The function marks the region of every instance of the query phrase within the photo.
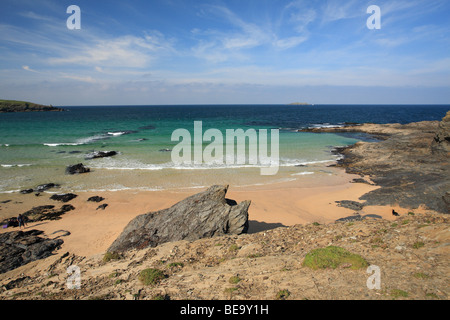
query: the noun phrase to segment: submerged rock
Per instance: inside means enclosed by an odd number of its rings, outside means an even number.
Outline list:
[[[115,151],[95,151],[91,153],[86,155],[85,159],[88,160],[94,159],[98,158],[109,157],[117,155],[117,152]]]
[[[205,191],[189,197],[181,201],[170,208],[141,215],[132,220],[125,228],[122,233],[114,242],[107,251],[112,252],[121,252],[135,248],[142,249],[148,247],[154,247],[160,244],[173,241],[184,240],[193,240],[228,234],[239,234],[246,233],[248,229],[248,209],[250,205],[250,201],[244,201],[238,204],[234,201],[225,198],[229,186],[213,186]]]
[[[82,164],[83,163],[81,163],[74,165],[70,165],[66,168],[65,173],[70,175],[86,173],[90,172],[90,169]]]
[[[60,187],[60,185],[53,183],[46,183],[48,184],[43,184],[36,187],[34,191],[37,192],[42,192],[48,190],[52,188],[56,188]]]

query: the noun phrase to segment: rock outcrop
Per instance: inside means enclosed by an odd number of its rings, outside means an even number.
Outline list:
[[[74,165],[70,165],[66,168],[65,173],[70,175],[86,173],[90,172],[90,169],[82,164],[83,163],[81,163]]]
[[[362,196],[359,200],[366,200],[365,205],[397,205],[407,208],[417,208],[422,205],[429,209],[442,213],[450,213],[448,190],[450,190],[450,164],[448,154],[445,150],[448,146],[448,128],[450,117],[448,113],[442,122],[434,121],[426,121],[402,125],[398,124],[367,124],[337,128],[321,128],[312,132],[361,132],[376,136],[381,141],[373,142],[359,142],[351,146],[336,149],[336,151],[344,156],[336,166],[345,168],[346,172],[363,176],[369,176],[373,184],[382,187]]]
[[[432,145],[432,149],[433,153],[441,153],[447,156],[448,158],[450,151],[450,111],[449,111],[439,124],[438,129],[434,138],[434,140]]]
[[[64,202],[68,202],[77,197],[77,195],[75,194],[70,193],[67,193],[63,194],[55,194],[50,197],[51,200],[60,201],[66,203]]]
[[[27,232],[20,231],[16,231],[0,234],[0,274],[14,269],[33,261],[46,258],[50,256],[54,250],[58,248],[63,244],[63,240],[57,238],[56,240],[39,237],[44,231],[32,230]]]
[[[244,201],[238,204],[234,201],[225,198],[229,186],[213,186],[205,191],[184,199],[170,208],[141,215],[132,220],[125,228],[122,233],[113,243],[108,250],[110,252],[123,252],[134,248],[141,249],[148,247],[155,247],[163,243],[182,240],[194,240],[227,234],[239,234],[246,233],[248,229],[248,209],[250,205],[250,201]]]

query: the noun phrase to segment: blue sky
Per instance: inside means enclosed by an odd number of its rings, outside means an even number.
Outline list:
[[[286,103],[300,101],[321,104],[391,104],[450,104],[450,0],[375,0],[371,1],[353,0],[243,0],[237,1],[167,0],[163,1],[1,0],[0,8],[0,97],[57,105],[185,104]],[[81,30],[70,30],[66,27],[67,7],[74,4],[81,8]],[[369,5],[378,5],[381,10],[381,30],[369,30],[366,25]]]

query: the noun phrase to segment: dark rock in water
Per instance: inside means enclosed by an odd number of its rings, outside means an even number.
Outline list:
[[[21,190],[20,193],[23,194],[29,194],[33,192],[35,190],[31,189],[24,189],[26,190]]]
[[[91,153],[87,155],[86,155],[85,159],[88,160],[94,159],[98,158],[109,157],[117,155],[117,152],[115,151],[95,151]]]
[[[68,202],[77,197],[77,195],[75,194],[69,193],[65,193],[67,194],[55,194],[50,197],[51,200],[59,201],[64,202]]]
[[[90,172],[90,169],[81,163],[74,165],[69,165],[66,169],[65,173],[70,175],[77,174],[87,173]]]
[[[47,184],[43,184],[36,187],[34,191],[38,192],[42,192],[48,190],[52,188],[54,188],[61,187],[57,184],[53,183],[49,183]]]
[[[50,239],[39,237],[44,231],[32,230],[27,232],[20,231],[16,231],[0,234],[0,273],[4,273],[24,265],[30,262],[49,257],[53,251],[59,248],[63,244],[63,240],[59,239]]]
[[[90,197],[87,201],[92,202],[97,202],[97,203],[102,201],[106,199],[105,198],[98,196],[94,196]]]
[[[99,206],[98,206],[96,210],[103,209],[101,210],[105,210],[108,205],[109,204],[103,204]]]
[[[246,233],[248,229],[248,209],[250,205],[250,201],[244,201],[239,204],[225,198],[229,186],[213,186],[205,191],[189,197],[183,200],[171,207],[166,209],[141,215],[132,220],[125,228],[121,234],[108,249],[109,252],[121,252],[135,248],[142,249],[148,247],[154,247],[160,244],[173,241],[185,240],[192,241],[197,239],[230,234],[239,234]]]
[[[338,206],[350,209],[355,211],[359,211],[363,209],[364,205],[364,204],[354,201],[347,200],[343,200],[341,201],[334,201],[339,204],[338,205]]]

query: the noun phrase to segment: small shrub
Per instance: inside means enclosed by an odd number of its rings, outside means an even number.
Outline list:
[[[414,275],[415,278],[422,279],[427,279],[431,277],[427,274],[420,272],[416,273]]]
[[[290,292],[288,290],[284,289],[285,290],[281,290],[277,292],[276,297],[277,300],[285,300],[290,296]]]
[[[180,262],[173,262],[172,264],[171,262],[168,266],[168,268],[177,267],[182,267],[180,268],[184,267],[184,263]]]
[[[115,252],[106,252],[103,258],[103,262],[108,262],[112,260],[119,260],[121,257],[119,253]]]
[[[409,296],[408,292],[398,289],[392,289],[390,292],[390,294],[394,299],[400,297],[405,297],[405,298]]]
[[[233,244],[229,247],[229,251],[233,251],[232,252],[239,250],[240,248],[237,244]]]
[[[343,248],[334,246],[329,246],[325,248],[321,248],[313,250],[307,254],[303,262],[303,266],[305,266],[315,270],[320,269],[331,268],[335,269],[341,265],[349,265],[349,269],[359,269],[370,266],[361,256],[352,253]]]
[[[165,278],[164,274],[161,270],[157,269],[150,268],[142,271],[139,275],[139,280],[145,285],[154,285],[158,284],[161,280]]]
[[[229,283],[234,284],[236,284],[240,282],[242,280],[237,276],[232,276],[231,278],[230,276]]]
[[[418,249],[424,246],[425,245],[424,242],[420,241],[418,241],[414,243],[413,246],[414,249]]]
[[[170,300],[170,299],[169,295],[165,294],[164,295],[160,294],[158,294],[154,296],[153,295],[152,300],[155,300],[162,301],[166,300]]]

